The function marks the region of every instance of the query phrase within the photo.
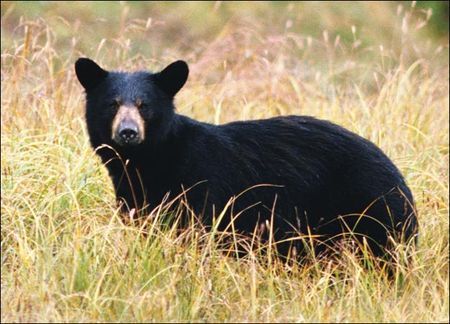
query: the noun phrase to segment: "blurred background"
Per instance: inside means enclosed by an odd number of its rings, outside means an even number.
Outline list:
[[[193,91],[201,88],[202,97],[209,97],[229,108],[218,116],[218,109],[203,111],[208,103],[199,98],[190,100],[181,92],[182,109],[211,122],[221,122],[239,118],[250,118],[249,114],[236,115],[236,99],[241,108],[247,97],[271,100],[280,114],[287,110],[283,106],[300,103],[287,100],[293,95],[285,84],[299,88],[296,92],[302,96],[313,99],[318,96],[336,97],[336,91],[355,84],[368,94],[377,92],[396,67],[406,68],[418,60],[427,58],[426,70],[441,69],[448,61],[448,27],[449,3],[444,1],[410,2],[270,2],[121,2],[1,2],[2,22],[1,32],[2,64],[15,68],[19,66],[24,69],[42,70],[37,78],[49,73],[51,78],[62,78],[73,73],[72,64],[80,56],[90,57],[108,69],[144,69],[157,70],[174,60],[183,59],[189,63],[191,71],[190,79],[186,87]],[[23,82],[35,87],[45,86],[30,75]],[[268,115],[261,111],[254,111],[251,116]],[[214,86],[227,83],[227,88]],[[6,69],[2,69],[2,78],[5,78]]]
[[[383,43],[386,48],[393,44],[398,49],[400,44],[395,44],[398,38],[396,25],[403,23],[405,28],[416,19],[421,18],[409,27],[415,30],[427,26],[419,35],[434,41],[446,44],[448,37],[449,2],[445,1],[429,1],[409,2],[401,1],[379,2],[341,2],[337,3],[303,2],[283,2],[275,1],[251,3],[239,2],[125,2],[81,2],[77,3],[36,1],[34,2],[2,2],[2,50],[8,49],[22,32],[27,20],[37,20],[32,28],[39,29],[39,21],[45,21],[52,29],[53,37],[57,37],[56,45],[66,56],[74,46],[86,54],[94,54],[101,40],[107,42],[104,46],[112,48],[119,43],[126,46],[130,56],[140,54],[147,57],[167,55],[174,51],[201,53],[213,41],[224,34],[241,28],[242,35],[250,36],[253,32],[265,38],[241,40],[243,44],[251,42],[263,42],[272,35],[290,35],[309,36],[315,39],[323,39],[323,33],[327,31],[329,40],[334,42],[336,36],[340,35],[340,42],[351,43],[363,36],[361,47],[378,46]],[[406,12],[410,12],[404,21],[396,17],[404,18]],[[73,44],[75,38],[80,44]]]

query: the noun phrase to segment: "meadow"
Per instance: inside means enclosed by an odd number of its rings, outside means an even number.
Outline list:
[[[299,3],[232,3],[219,1],[197,3],[1,2],[1,322],[143,322],[433,322],[449,322],[449,69],[448,24],[442,23],[440,2],[433,2],[433,8],[417,2]],[[179,58],[189,62],[191,76],[175,100],[178,112],[205,122],[220,124],[236,120],[255,119],[289,114],[310,115],[337,123],[374,142],[385,151],[402,172],[416,199],[420,234],[418,246],[412,250],[412,264],[397,263],[392,278],[375,267],[364,267],[350,251],[338,260],[289,266],[269,256],[250,255],[241,259],[223,253],[217,243],[217,232],[204,234],[193,229],[180,235],[159,223],[159,214],[142,227],[120,222],[112,185],[106,171],[90,146],[84,119],[84,95],[74,73],[73,63],[81,56],[91,57],[109,70],[158,70]]]

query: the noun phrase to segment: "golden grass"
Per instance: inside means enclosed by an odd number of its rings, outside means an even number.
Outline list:
[[[449,144],[448,45],[426,39],[422,33],[427,27],[428,13],[404,6],[395,9],[391,4],[334,5],[292,4],[274,8],[271,4],[238,4],[235,8],[227,4],[171,4],[164,7],[155,6],[153,16],[146,11],[151,5],[143,5],[140,14],[134,5],[123,4],[102,9],[111,19],[98,22],[92,9],[100,4],[70,5],[47,4],[45,9],[30,7],[42,16],[36,19],[19,3],[2,4],[1,163],[1,316],[2,322],[45,321],[217,321],[426,322],[447,321],[449,314],[449,198]],[[399,265],[393,280],[387,279],[384,273],[360,267],[351,253],[343,254],[341,262],[290,268],[275,261],[253,256],[239,260],[222,254],[212,235],[193,231],[180,236],[154,222],[148,235],[142,235],[140,226],[123,225],[117,216],[112,186],[105,169],[90,147],[84,121],[83,94],[74,74],[73,63],[81,54],[95,58],[107,68],[134,69],[147,68],[156,70],[173,60],[183,58],[190,62],[191,78],[176,99],[179,113],[214,123],[291,114],[311,115],[338,123],[373,141],[385,151],[402,171],[415,196],[419,215],[420,242],[413,256],[413,266],[406,268]],[[307,16],[322,18],[312,23],[315,33],[297,27]],[[352,9],[371,14],[351,28],[355,15]],[[176,9],[191,14],[193,18],[175,16]],[[347,35],[333,32],[334,26],[348,29]],[[340,19],[347,12],[349,21],[342,23]],[[146,35],[155,42],[144,43]],[[234,14],[229,17],[223,12],[227,9]]]

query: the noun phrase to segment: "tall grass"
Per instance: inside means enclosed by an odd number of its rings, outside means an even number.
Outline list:
[[[445,42],[431,39],[427,31],[430,12],[403,3],[396,7],[390,3],[342,4],[219,4],[169,4],[165,6],[150,4],[45,4],[2,3],[1,128],[1,316],[2,322],[48,321],[353,321],[437,322],[449,319],[449,203],[448,194],[449,158],[448,33]],[[156,211],[145,227],[122,224],[119,218],[111,183],[106,171],[90,147],[84,121],[83,93],[74,75],[73,62],[81,55],[98,59],[106,68],[158,70],[174,59],[185,58],[192,68],[189,81],[176,99],[179,113],[213,123],[290,114],[311,115],[338,123],[373,141],[385,151],[402,171],[416,199],[420,226],[419,246],[413,252],[413,266],[396,268],[397,275],[390,279],[382,272],[362,267],[351,253],[344,253],[339,262],[293,266],[252,254],[241,260],[222,252],[214,233],[203,233],[196,229],[180,234],[158,223],[164,213]]]

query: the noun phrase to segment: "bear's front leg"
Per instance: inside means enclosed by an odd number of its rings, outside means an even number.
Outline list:
[[[117,202],[120,207],[121,218],[127,223],[136,219],[145,214],[147,205],[145,191],[142,180],[139,173],[135,168],[127,167],[126,169],[122,168],[122,170],[118,169],[110,169],[110,173],[114,186]]]

